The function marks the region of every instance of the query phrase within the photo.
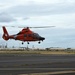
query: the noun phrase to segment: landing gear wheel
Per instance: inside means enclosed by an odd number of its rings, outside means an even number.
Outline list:
[[[42,43],[40,42],[39,40],[38,44]]]
[[[29,42],[26,43],[29,44]]]
[[[22,41],[22,46],[24,44]]]

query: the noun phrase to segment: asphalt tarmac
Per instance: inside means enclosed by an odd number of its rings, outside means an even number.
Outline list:
[[[71,74],[72,75],[74,74],[75,75],[75,59],[75,55],[71,54],[73,55],[50,55],[36,54],[0,54],[0,75],[19,75],[32,74],[33,75],[35,73],[46,73],[50,72],[50,73],[46,75],[55,75],[55,74],[56,73],[56,74],[57,75],[66,75],[65,74],[64,72],[68,72],[67,73],[66,74],[67,75]],[[69,73],[68,73],[69,72],[72,71],[74,72],[72,73],[73,72]],[[60,74],[58,74],[55,72],[57,72]],[[53,74],[50,74],[51,73]]]

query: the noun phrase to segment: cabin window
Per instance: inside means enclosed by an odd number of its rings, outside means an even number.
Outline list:
[[[24,34],[24,37],[27,37],[27,34]]]

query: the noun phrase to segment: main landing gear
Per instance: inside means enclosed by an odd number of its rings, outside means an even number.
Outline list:
[[[22,42],[22,46],[24,43],[25,42]]]
[[[22,42],[22,46],[24,43],[25,42]],[[29,44],[29,42],[26,43]]]
[[[39,40],[38,44],[42,43],[40,42]]]
[[[29,42],[26,43],[29,44]]]

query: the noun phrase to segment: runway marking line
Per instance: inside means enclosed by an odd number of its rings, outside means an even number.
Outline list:
[[[0,70],[7,70],[5,71],[12,70],[32,70],[30,69],[35,70],[60,70],[64,71],[62,70],[71,71],[75,71],[75,68],[0,68]]]
[[[61,71],[57,72],[53,72],[41,73],[35,73],[23,74],[18,74],[21,75],[52,75],[61,74],[74,73],[75,73],[75,71]]]

